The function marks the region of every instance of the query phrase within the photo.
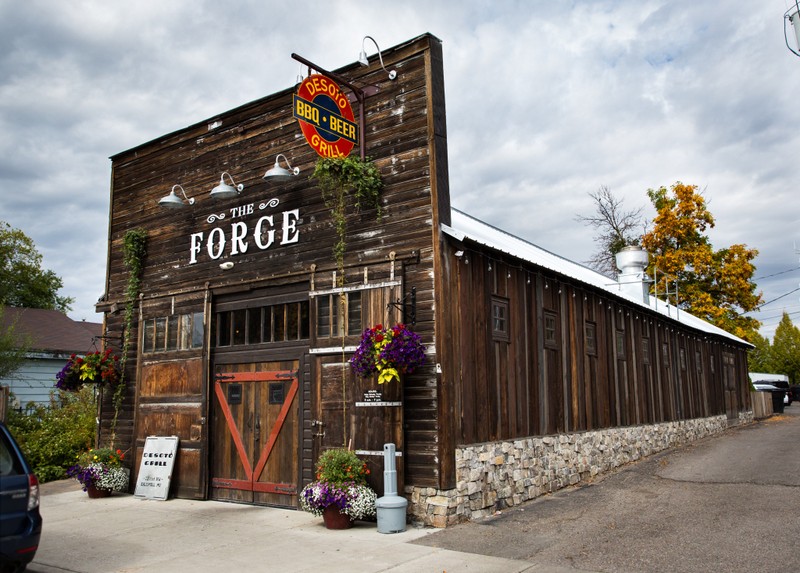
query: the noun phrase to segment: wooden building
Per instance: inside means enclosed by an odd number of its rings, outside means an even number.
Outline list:
[[[135,451],[134,475],[146,436],[175,435],[181,439],[171,493],[180,497],[297,507],[300,488],[313,478],[313,463],[324,448],[350,446],[370,463],[376,489],[381,490],[383,443],[396,443],[401,488],[408,496],[413,517],[441,526],[467,516],[460,491],[467,488],[456,464],[467,446],[521,438],[715,418],[738,420],[749,408],[745,342],[647,296],[632,296],[611,281],[450,208],[442,47],[434,36],[424,35],[382,52],[384,66],[398,73],[392,81],[375,56],[367,68],[354,63],[335,71],[368,94],[363,103],[365,150],[379,168],[384,182],[382,217],[373,210],[349,215],[343,286],[331,251],[336,238],[331,216],[311,175],[319,154],[306,143],[292,111],[295,86],[113,156],[107,289],[101,304],[108,341],[123,335],[128,273],[122,257],[125,234],[135,228],[147,232],[147,246],[126,371],[130,381],[114,432],[117,446]],[[366,327],[409,321],[427,346],[427,365],[398,382],[378,387],[375,379],[355,378],[347,362]],[[275,184],[262,178],[281,153],[301,174]],[[182,209],[164,209],[158,202],[178,184],[194,202]],[[110,396],[103,397],[100,439],[110,440],[114,410]],[[232,197],[216,201],[208,193],[221,179],[244,188]]]

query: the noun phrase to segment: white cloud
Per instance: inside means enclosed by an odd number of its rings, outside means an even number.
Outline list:
[[[785,49],[781,26],[783,3],[708,3],[666,0],[577,2],[520,1],[366,2],[235,2],[142,0],[133,4],[89,0],[66,2],[0,2],[0,217],[30,235],[44,255],[46,265],[65,279],[64,295],[77,297],[73,317],[94,319],[93,304],[103,291],[111,155],[292,85],[300,67],[290,56],[293,51],[331,70],[354,62],[364,35],[373,35],[384,49],[428,31],[443,40],[452,203],[459,208],[573,260],[584,261],[592,254],[591,232],[574,219],[593,208],[587,194],[605,184],[633,206],[650,207],[644,191],[680,180],[703,187],[718,226],[710,234],[716,248],[740,242],[759,250],[757,275],[765,276],[798,266],[793,244],[800,241],[796,200],[799,109],[795,102],[800,84],[800,61]],[[767,301],[796,288],[800,273],[786,273],[758,281]],[[779,314],[780,304],[797,304],[793,294],[764,309],[764,316]],[[764,332],[770,335],[779,318],[767,320]]]

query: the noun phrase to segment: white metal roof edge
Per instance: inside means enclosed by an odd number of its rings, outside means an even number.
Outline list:
[[[466,239],[511,256],[542,267],[578,281],[603,290],[611,295],[699,331],[731,339],[741,344],[752,347],[750,343],[689,313],[652,296],[649,305],[620,291],[618,282],[585,266],[550,252],[536,245],[477,219],[455,208],[451,208],[451,225],[441,224],[441,231],[459,241]]]

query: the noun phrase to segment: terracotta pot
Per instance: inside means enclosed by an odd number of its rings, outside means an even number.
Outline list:
[[[111,495],[111,490],[97,488],[94,484],[90,484],[92,485],[87,485],[86,489],[87,493],[90,498],[102,498],[107,497]]]
[[[334,505],[326,507],[323,511],[323,518],[326,528],[331,529],[346,529],[352,527],[353,523],[353,519],[349,515],[341,513],[338,507]]]

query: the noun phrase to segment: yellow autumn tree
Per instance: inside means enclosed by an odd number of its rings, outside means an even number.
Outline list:
[[[669,188],[650,189],[646,192],[657,212],[652,222],[652,230],[643,235],[641,244],[650,254],[650,277],[657,268],[657,280],[654,287],[660,298],[669,291],[671,302],[686,311],[746,340],[753,338],[761,322],[742,314],[754,310],[761,302],[761,293],[757,293],[753,277],[755,267],[752,262],[759,252],[740,243],[715,251],[706,233],[707,228],[714,228],[714,218],[707,208],[705,199],[696,186],[677,182]]]

